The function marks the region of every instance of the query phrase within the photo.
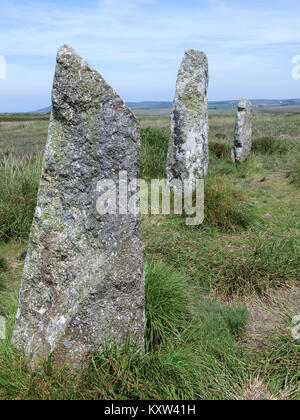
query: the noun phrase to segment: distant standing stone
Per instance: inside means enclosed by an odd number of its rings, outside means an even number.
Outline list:
[[[185,53],[178,75],[177,80],[176,93],[171,117],[170,139],[167,162],[167,176],[170,181],[175,178],[192,180],[205,177],[208,167],[208,110],[207,103],[208,73],[208,64],[206,54],[201,51],[188,49]]]
[[[43,165],[37,204],[24,271],[20,295],[20,303],[12,342],[19,348],[24,350],[34,366],[48,358],[51,353],[55,363],[76,366],[84,356],[97,347],[113,341],[120,344],[124,343],[128,332],[140,348],[144,349],[144,284],[143,261],[140,228],[140,218],[131,214],[99,215],[96,208],[96,201],[100,194],[97,190],[97,182],[109,178],[117,184],[120,171],[128,171],[128,182],[137,177],[140,140],[138,124],[134,115],[102,77],[85,62],[68,46],[63,46],[58,51],[52,98],[53,107]]]
[[[253,107],[250,101],[248,101],[246,97],[243,97],[239,103],[237,112],[235,132],[234,136],[232,154],[232,160],[235,162],[241,162],[245,161],[248,157],[251,151],[252,147],[252,119]]]

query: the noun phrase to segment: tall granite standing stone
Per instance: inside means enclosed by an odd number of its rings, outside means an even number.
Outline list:
[[[169,182],[173,179],[188,179],[192,182],[196,179],[205,177],[208,167],[208,110],[207,103],[208,73],[208,64],[206,54],[202,51],[187,49],[185,53],[177,78],[176,93],[171,116],[170,133],[170,139],[167,162],[167,175]]]
[[[128,182],[138,176],[138,158],[140,143],[139,128],[135,117],[105,80],[85,62],[68,45],[59,48],[52,96],[53,108],[44,158],[38,198],[21,287],[19,307],[12,342],[29,357],[33,366],[46,359],[51,354],[55,363],[75,365],[96,346],[105,345],[114,342],[122,344],[129,335],[140,348],[144,349],[144,284],[143,261],[140,230],[140,218],[131,214],[99,215],[95,204],[101,194],[97,190],[98,181],[109,178],[118,185],[119,171],[128,171]]]
[[[250,101],[248,101],[246,97],[243,97],[239,103],[237,112],[235,132],[234,136],[232,152],[232,160],[235,162],[241,162],[245,161],[248,157],[251,151],[252,147],[252,119],[253,107]]]

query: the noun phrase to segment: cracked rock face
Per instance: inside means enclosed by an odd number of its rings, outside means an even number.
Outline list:
[[[104,179],[111,179],[118,185],[119,171],[128,171],[128,182],[138,176],[138,157],[140,145],[139,127],[135,117],[111,87],[67,45],[59,49],[52,96],[53,112],[51,116],[47,143],[44,158],[37,203],[24,270],[20,294],[20,302],[13,337],[15,346],[25,351],[33,366],[47,359],[51,353],[55,363],[76,366],[84,356],[98,346],[113,342],[123,344],[129,333],[140,348],[144,350],[144,277],[139,215],[101,215],[97,212],[96,201],[101,194],[97,190],[97,183]]]
[[[208,65],[207,58],[204,52],[196,50],[186,50],[177,78],[176,93],[171,117],[170,139],[167,162],[167,176],[170,181],[177,178],[182,180],[187,179],[192,180],[205,177],[208,167],[208,110],[207,103],[208,73]]]
[[[232,152],[232,160],[235,162],[244,162],[248,157],[251,151],[252,147],[252,121],[253,107],[250,101],[248,101],[246,97],[243,97],[239,103],[237,113],[235,131]]]

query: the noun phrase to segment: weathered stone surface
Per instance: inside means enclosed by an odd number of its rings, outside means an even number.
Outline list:
[[[183,179],[189,179],[192,181],[196,178],[203,178],[207,172],[208,164],[208,114],[207,99],[208,77],[208,67],[207,58],[204,52],[195,50],[187,50],[185,54],[178,75],[177,80],[176,93],[171,116],[170,139],[167,162],[167,176],[170,182],[173,178]]]
[[[248,157],[251,151],[252,145],[252,119],[253,107],[250,101],[248,101],[246,97],[243,97],[239,103],[237,112],[235,132],[234,136],[232,152],[232,160],[235,162],[241,162],[245,161]]]
[[[139,128],[135,117],[109,85],[67,45],[59,49],[52,97],[53,107],[43,165],[37,206],[32,227],[28,252],[25,264],[20,296],[20,303],[12,342],[19,348],[23,348],[34,366],[52,354],[54,362],[75,365],[96,346],[111,342],[123,343],[128,332],[140,347],[144,349],[144,284],[143,261],[140,231],[140,217],[131,215],[99,215],[96,209],[96,201],[100,194],[96,189],[97,182],[108,178],[118,183],[119,171],[128,171],[128,181],[138,176],[138,154],[140,145]]]

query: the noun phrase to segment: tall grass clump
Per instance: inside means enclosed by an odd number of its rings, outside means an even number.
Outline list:
[[[254,220],[253,208],[252,207],[247,200],[246,193],[234,186],[230,185],[229,181],[218,175],[210,174],[205,178],[204,213],[205,217],[204,222],[205,225],[214,226],[229,231],[236,231],[247,228]]]
[[[146,265],[145,269],[146,281],[146,337],[151,346],[165,342],[167,338],[173,335],[180,335],[180,332],[184,330],[187,322],[192,320],[194,316],[194,308],[192,295],[188,286],[184,280],[174,271],[162,264],[151,263]]]
[[[166,174],[166,160],[168,148],[169,141],[169,137],[164,131],[156,129],[149,128],[141,129],[141,140],[140,163],[140,177],[147,180],[152,179],[160,179],[165,178]]]
[[[300,389],[299,385],[300,381],[300,371],[299,367],[300,355],[300,340],[297,340],[292,337],[289,332],[287,335],[279,334],[272,334],[271,341],[267,349],[259,354],[258,360],[262,369],[261,375],[269,385],[269,387],[272,393],[282,395],[281,399],[298,400],[300,399]]]
[[[41,159],[32,159],[21,161],[4,160],[0,167],[0,188],[1,192],[0,197],[0,240],[6,241],[10,239],[24,238],[28,237],[36,203],[37,192],[39,183]]]
[[[269,154],[271,155],[276,154],[280,155],[285,154],[288,150],[287,143],[282,140],[269,136],[264,136],[266,137],[255,138],[253,141],[252,145],[252,149],[255,153],[262,154]]]
[[[222,263],[219,263],[212,278],[212,284],[218,292],[229,297],[236,295],[241,296],[256,294],[265,294],[270,288],[285,286],[300,279],[299,258],[299,244],[296,238],[270,239],[264,236],[260,236],[257,240],[254,246],[247,257],[236,257],[232,259],[229,255],[224,257]]]
[[[232,146],[228,143],[216,141],[210,141],[209,144],[209,150],[210,154],[217,158],[222,159],[230,159]]]

